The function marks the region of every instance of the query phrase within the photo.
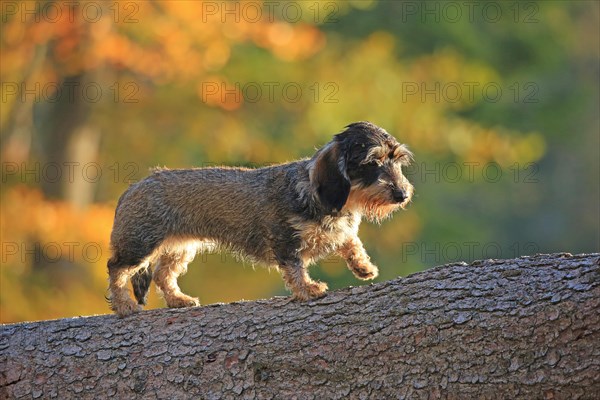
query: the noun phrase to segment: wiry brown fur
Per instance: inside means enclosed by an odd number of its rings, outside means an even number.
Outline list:
[[[306,268],[312,263],[334,252],[346,260],[349,268],[358,279],[374,279],[379,271],[370,261],[358,236],[358,227],[363,216],[378,222],[411,201],[413,187],[402,174],[401,166],[410,163],[411,153],[384,130],[368,122],[358,122],[350,125],[309,159],[257,169],[233,168],[204,168],[180,170],[159,169],[143,180],[131,186],[121,197],[117,206],[111,240],[112,256],[108,263],[111,308],[121,317],[140,310],[152,279],[161,291],[169,307],[198,306],[198,299],[183,294],[177,284],[177,277],[186,272],[187,266],[198,250],[217,247],[231,251],[251,261],[278,268],[282,274],[286,286],[297,299],[306,300],[322,296],[328,288],[325,283],[312,281]],[[130,298],[126,282],[131,279],[137,304]]]

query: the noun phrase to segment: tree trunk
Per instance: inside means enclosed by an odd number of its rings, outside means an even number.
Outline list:
[[[322,299],[305,303],[292,302],[285,298],[174,310],[153,310],[123,319],[110,315],[7,325],[0,329],[0,398],[142,398],[181,399],[254,398],[301,399],[362,398],[545,399],[597,399],[600,394],[600,254],[585,255],[553,254],[506,260],[490,260],[442,266],[393,281],[332,292]]]

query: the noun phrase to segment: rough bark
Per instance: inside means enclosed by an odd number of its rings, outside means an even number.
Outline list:
[[[442,266],[393,281],[332,292],[320,300],[303,303],[291,302],[285,298],[174,310],[151,310],[122,320],[110,315],[6,325],[0,329],[0,398],[160,398],[164,399],[269,398],[285,399],[376,398],[420,398],[593,399],[600,395],[600,254],[585,255],[553,254],[506,260],[491,260]]]

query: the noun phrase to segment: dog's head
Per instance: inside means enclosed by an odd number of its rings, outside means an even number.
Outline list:
[[[311,183],[320,203],[327,214],[335,215],[344,208],[360,212],[371,219],[378,220],[384,218],[400,207],[404,208],[411,200],[414,188],[403,175],[402,168],[412,162],[412,153],[383,129],[369,122],[357,122],[347,126],[345,130],[335,136],[333,140],[317,152],[313,158],[310,179]]]

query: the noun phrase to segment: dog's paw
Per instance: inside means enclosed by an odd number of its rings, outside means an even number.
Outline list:
[[[363,280],[368,280],[375,279],[378,275],[378,268],[374,265],[370,263],[365,263],[361,264],[356,264],[351,267],[352,272],[358,279]]]
[[[121,318],[129,316],[142,310],[142,306],[136,303],[132,299],[127,299],[127,301],[116,302],[112,302],[111,307],[114,312]]]
[[[318,298],[323,297],[328,289],[328,285],[323,282],[316,281],[307,284],[301,288],[293,291],[293,297],[298,300],[305,301]]]
[[[199,299],[183,294],[175,296],[175,295],[169,297],[165,299],[169,308],[174,308],[194,307],[200,305]]]
[[[308,291],[309,293],[311,298],[317,298],[321,297],[325,294],[328,289],[328,285],[326,283],[318,281],[316,281],[308,285]]]

